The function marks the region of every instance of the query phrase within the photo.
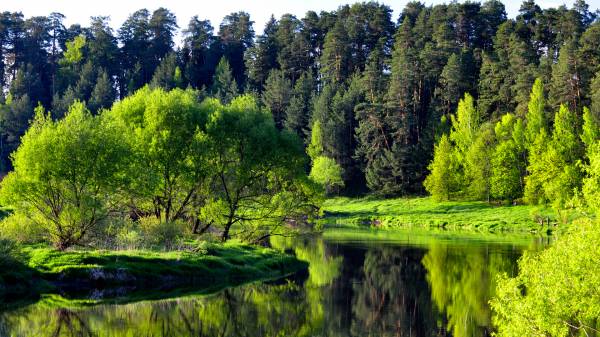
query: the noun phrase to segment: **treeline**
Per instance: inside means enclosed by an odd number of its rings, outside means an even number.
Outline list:
[[[93,17],[89,27],[73,26],[66,28],[60,13],[26,19],[19,13],[1,13],[0,42],[2,85],[8,93],[0,109],[2,171],[11,169],[8,157],[17,147],[38,103],[51,112],[52,118],[60,118],[75,100],[83,101],[94,114],[147,84],[167,89],[190,87],[207,91],[226,103],[240,93],[251,93],[270,111],[277,128],[292,130],[314,149],[313,164],[323,167],[312,176],[331,182],[330,189],[351,193],[369,190],[384,195],[424,193],[423,181],[428,174],[436,140],[457,127],[451,118],[465,92],[472,96],[480,125],[495,124],[508,112],[523,123],[528,110],[529,94],[536,78],[541,78],[547,100],[543,108],[550,138],[555,112],[564,103],[574,120],[583,120],[583,106],[590,106],[590,116],[597,118],[600,108],[590,105],[600,83],[597,74],[600,69],[600,24],[584,0],[577,0],[573,6],[542,9],[531,0],[524,1],[516,18],[508,19],[502,2],[491,0],[481,3],[469,2],[427,6],[418,2],[408,3],[395,23],[388,6],[373,2],[342,6],[331,12],[308,12],[301,18],[288,14],[267,23],[262,34],[255,36],[252,19],[244,12],[233,13],[225,17],[216,32],[211,23],[196,16],[182,29],[183,41],[176,49],[174,38],[178,29],[174,14],[162,7],[154,11],[140,10],[132,14],[115,33],[106,17]],[[568,131],[579,135],[581,124],[572,123]],[[331,173],[328,178],[319,174],[324,170]]]

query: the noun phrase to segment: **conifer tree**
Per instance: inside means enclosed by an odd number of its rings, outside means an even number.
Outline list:
[[[272,113],[275,124],[279,129],[283,128],[285,121],[285,113],[289,106],[292,94],[291,82],[284,75],[283,71],[275,69],[270,72],[265,84],[264,90],[262,94],[262,102],[269,110]]]
[[[232,99],[238,95],[238,87],[236,82],[233,77],[229,63],[225,57],[222,57],[217,67],[213,79],[213,83],[211,89],[212,94],[217,98],[224,104],[229,103]]]

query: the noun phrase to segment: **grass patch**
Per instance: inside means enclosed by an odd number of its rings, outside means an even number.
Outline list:
[[[187,291],[207,289],[217,289],[257,280],[280,278],[306,268],[307,264],[295,258],[272,249],[230,243],[222,245],[218,244],[203,245],[196,251],[177,251],[173,252],[141,251],[71,250],[64,253],[48,247],[27,247],[22,249],[25,258],[24,265],[39,282],[47,285],[40,293],[72,293],[76,297],[83,294],[89,295],[92,290],[117,288],[129,290],[135,298],[142,299],[150,294],[149,290],[165,290],[172,291],[179,287],[188,287]],[[107,297],[123,297],[123,291],[106,291]],[[4,271],[0,271],[0,277],[4,277]]]
[[[419,198],[369,199],[336,198],[327,200],[323,207],[326,216],[322,220],[323,224],[330,227],[375,227],[385,229],[405,227],[414,227],[456,229],[486,232],[529,232],[544,233],[553,230],[555,221],[553,212],[550,208],[526,205],[506,206],[500,206],[482,202],[453,201],[447,202],[436,202],[427,196]]]

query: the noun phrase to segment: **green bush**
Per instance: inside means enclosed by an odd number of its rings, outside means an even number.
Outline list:
[[[600,315],[600,250],[597,245],[600,240],[600,228],[590,220],[580,220],[575,223],[571,232],[561,238],[550,248],[538,254],[526,253],[519,262],[520,272],[516,277],[510,278],[505,275],[498,281],[497,297],[490,302],[495,313],[494,322],[498,330],[498,337],[543,336],[594,336],[599,329]]]
[[[22,212],[15,212],[0,221],[0,236],[10,239],[22,244],[27,244],[43,242],[48,239],[46,231],[33,220]]]
[[[162,221],[154,217],[146,217],[139,219],[138,224],[140,233],[143,238],[143,242],[148,245],[153,247],[160,246],[169,249],[175,248],[177,246],[183,241],[186,230],[186,224],[180,221]],[[129,233],[130,238],[134,238],[136,235]]]

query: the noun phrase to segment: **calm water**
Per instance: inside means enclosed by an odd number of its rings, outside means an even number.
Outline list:
[[[247,285],[221,291],[212,295],[189,295],[171,299],[121,304],[78,305],[73,302],[57,303],[56,298],[44,300],[0,314],[0,336],[141,336],[428,336],[486,336],[490,334],[491,315],[488,302],[494,291],[494,281],[497,273],[515,274],[517,260],[524,250],[534,250],[545,244],[542,239],[522,238],[496,242],[470,238],[450,239],[442,236],[416,235],[410,232],[395,234],[364,232],[335,232],[330,235],[290,240],[274,240],[272,245],[293,252],[310,263],[309,273],[274,282]]]

